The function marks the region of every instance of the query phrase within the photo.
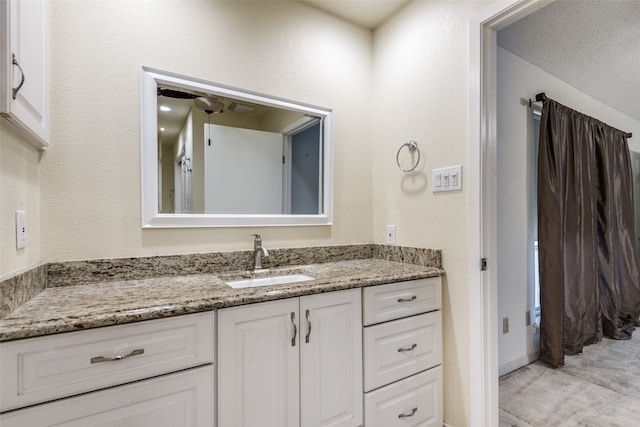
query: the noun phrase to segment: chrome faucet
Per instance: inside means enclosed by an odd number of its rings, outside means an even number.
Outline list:
[[[256,272],[263,270],[262,263],[262,258],[269,256],[268,250],[262,245],[262,240],[260,234],[251,234],[254,238],[254,262],[253,271]]]

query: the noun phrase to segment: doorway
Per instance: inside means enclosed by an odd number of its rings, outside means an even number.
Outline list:
[[[479,184],[469,189],[469,217],[471,222],[469,241],[470,343],[472,353],[477,350],[478,359],[470,361],[471,409],[472,425],[497,425],[498,327],[502,319],[498,319],[497,288],[498,279],[496,268],[498,247],[497,238],[497,132],[496,120],[498,107],[497,90],[497,31],[548,5],[548,2],[538,2],[525,0],[491,5],[471,20],[470,101],[470,141],[469,148],[471,176],[477,176]],[[517,98],[510,108],[524,110],[524,104],[518,105],[519,98],[529,97],[546,89],[551,94],[588,114],[595,115],[619,128],[637,131],[637,120],[632,123],[611,115],[611,109],[597,107],[595,114],[591,103],[588,108],[583,108],[586,101],[583,93],[578,100],[558,85],[545,84],[545,87],[520,87],[515,92]],[[479,273],[473,269],[477,262],[475,256],[487,259],[488,270]]]
[[[468,198],[469,203],[468,262],[469,323],[470,351],[474,356],[469,358],[469,418],[471,426],[498,426],[498,389],[497,276],[495,268],[491,268],[491,260],[497,260],[496,217],[497,206],[496,199],[496,106],[497,102],[496,87],[497,50],[496,31],[547,5],[533,0],[513,0],[506,3],[491,4],[470,20],[470,84],[469,109],[469,176],[475,177],[475,185],[469,185]],[[479,260],[487,259],[487,268],[478,268]]]

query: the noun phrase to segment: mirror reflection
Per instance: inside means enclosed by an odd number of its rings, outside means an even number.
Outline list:
[[[158,212],[164,214],[216,214],[241,215],[252,214],[317,215],[323,212],[323,116],[253,101],[211,91],[203,91],[157,82],[158,174]]]

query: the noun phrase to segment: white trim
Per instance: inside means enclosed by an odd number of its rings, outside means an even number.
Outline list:
[[[222,227],[331,225],[333,220],[333,169],[332,126],[332,110],[228,86],[196,78],[142,66],[141,72],[141,219],[143,228]],[[323,123],[323,161],[321,172],[324,179],[322,186],[322,212],[317,215],[267,215],[163,214],[159,213],[158,176],[157,113],[157,84],[165,84],[170,86],[216,94],[244,101],[286,109],[315,117]]]
[[[496,190],[497,184],[496,167],[496,31],[547,5],[551,1],[525,0],[510,0],[493,3],[470,19],[470,66],[469,125],[468,192],[469,196],[468,261],[470,358],[469,373],[469,421],[471,427],[480,426],[492,427],[498,425],[498,355],[497,286],[496,271],[497,255],[496,222]],[[488,269],[480,273],[480,260],[484,257],[488,258]]]
[[[529,353],[504,364],[499,367],[499,377],[500,377],[516,370],[533,362],[538,359],[539,352],[535,352],[533,353]]]

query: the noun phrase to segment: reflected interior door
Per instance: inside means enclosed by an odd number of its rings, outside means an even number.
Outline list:
[[[205,124],[205,173],[205,213],[212,214],[282,214],[283,167],[283,139],[282,134],[223,126],[212,124]]]

